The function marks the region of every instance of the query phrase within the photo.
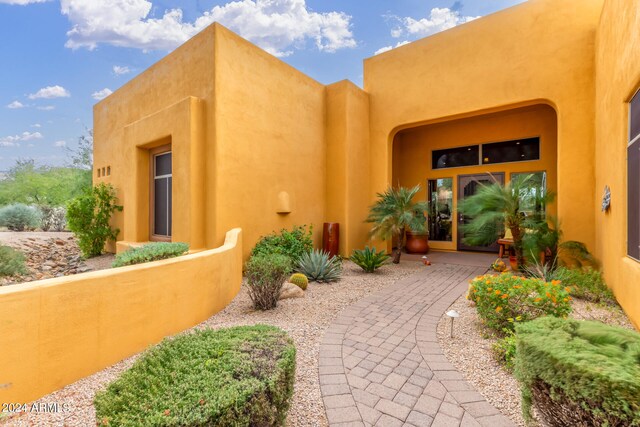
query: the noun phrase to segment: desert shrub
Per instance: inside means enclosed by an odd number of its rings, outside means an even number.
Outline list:
[[[516,375],[522,387],[524,417],[530,418],[532,403],[550,426],[640,426],[640,333],[598,322],[546,317],[517,326]]]
[[[78,244],[85,257],[97,256],[101,254],[107,241],[116,239],[120,229],[111,229],[110,220],[114,212],[122,210],[122,206],[117,205],[116,191],[112,185],[102,183],[87,190],[84,194],[70,201],[67,207],[67,217],[69,229],[74,232],[78,240]]]
[[[12,231],[22,231],[36,229],[40,224],[40,217],[39,212],[35,208],[22,204],[11,204],[0,209],[0,226],[6,227]]]
[[[478,313],[487,326],[499,332],[505,329],[513,331],[515,321],[521,321],[525,322],[543,316],[548,315],[560,317],[568,315],[571,311],[569,288],[563,287],[561,282],[557,281],[546,282],[540,279],[530,278],[505,273],[498,275],[487,275],[477,277],[471,281],[467,298],[476,303]]]
[[[391,257],[384,251],[377,252],[375,246],[373,249],[366,246],[364,250],[355,250],[350,258],[351,261],[362,268],[365,272],[372,273],[387,262]]]
[[[94,401],[99,425],[124,426],[265,426],[284,425],[294,386],[296,350],[292,341],[283,330],[270,326],[256,325],[216,330],[206,329],[165,340],[158,345],[148,350],[126,371],[104,391],[97,394]]]
[[[274,233],[261,237],[251,252],[251,256],[275,254],[285,255],[291,258],[295,265],[302,255],[313,249],[312,226],[310,226],[308,230],[305,225],[302,226],[294,226],[291,231],[283,229],[278,233]]]
[[[570,287],[572,295],[579,298],[598,303],[600,302],[617,303],[612,292],[605,283],[600,271],[591,268],[579,269],[569,269],[564,267],[560,267],[554,271],[552,275],[554,279],[562,281],[563,285]]]
[[[26,274],[27,270],[25,264],[25,257],[23,253],[10,247],[6,246],[0,245],[0,276],[10,276],[20,274]]]
[[[289,278],[289,282],[294,284],[302,289],[302,290],[306,290],[308,286],[308,279],[304,274],[300,273],[295,273]]]
[[[336,281],[340,279],[342,272],[342,263],[340,258],[336,257],[330,257],[329,253],[321,250],[314,250],[303,255],[298,263],[297,270],[305,275],[309,280],[319,282],[327,282]]]
[[[59,232],[64,230],[66,226],[66,209],[63,207],[55,207],[47,205],[42,205],[38,207],[40,213],[41,219],[40,228],[44,231],[55,231]]]
[[[282,286],[290,273],[292,269],[291,259],[285,255],[275,254],[263,255],[252,256],[246,264],[245,271],[249,295],[256,309],[263,310],[268,310],[276,307]]]
[[[515,334],[512,330],[508,329],[504,331],[505,335],[492,344],[492,349],[495,359],[499,362],[504,365],[507,370],[512,371],[515,363],[516,349],[516,338]]]
[[[172,242],[154,242],[138,247],[130,249],[117,255],[112,265],[114,267],[119,267],[166,259],[175,257],[188,253],[189,247],[186,243]]]

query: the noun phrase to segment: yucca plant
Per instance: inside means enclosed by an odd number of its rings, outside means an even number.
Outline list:
[[[428,210],[428,202],[414,202],[414,198],[421,188],[419,184],[412,188],[401,187],[396,189],[390,188],[383,193],[377,193],[378,201],[370,208],[370,212],[366,222],[375,224],[370,232],[371,237],[375,237],[385,240],[395,237],[397,245],[393,253],[393,263],[398,264],[404,246],[406,230],[418,233],[426,231],[426,219],[425,214]]]
[[[330,257],[329,253],[321,250],[315,249],[303,255],[302,256],[299,261],[297,270],[305,275],[309,280],[319,282],[327,282],[336,281],[340,279],[342,272],[342,266],[341,259],[337,257]]]
[[[364,250],[354,250],[353,254],[351,255],[350,260],[362,268],[366,273],[372,273],[387,262],[391,257],[384,251],[377,252],[375,248],[369,248],[367,245]]]
[[[519,265],[524,267],[525,263],[523,244],[523,240],[527,226],[527,219],[520,208],[522,195],[526,194],[533,176],[532,174],[524,176],[518,176],[505,185],[496,182],[489,185],[480,185],[477,191],[474,195],[467,197],[459,202],[458,210],[464,215],[470,218],[470,222],[461,226],[464,236],[463,243],[473,246],[490,245],[498,239],[504,227],[510,228],[513,237],[515,254]],[[545,192],[541,195],[537,195],[535,203],[538,206],[544,206],[554,200],[554,193]]]

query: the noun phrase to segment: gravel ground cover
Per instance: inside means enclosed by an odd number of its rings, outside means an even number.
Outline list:
[[[520,388],[518,383],[514,376],[495,360],[492,350],[492,345],[496,340],[491,331],[483,326],[475,308],[463,295],[449,308],[460,312],[460,317],[454,320],[454,337],[450,338],[451,319],[444,315],[438,324],[437,333],[440,344],[447,358],[487,400],[520,427],[526,425],[522,416]],[[571,317],[578,319],[596,320],[630,329],[634,329],[627,317],[619,307],[606,306],[575,299],[572,306],[573,310]],[[540,424],[533,422],[528,427],[540,426]]]
[[[404,261],[397,265],[386,265],[374,274],[368,274],[349,261],[345,261],[343,278],[338,282],[330,284],[311,283],[303,298],[282,300],[275,310],[263,312],[253,310],[245,285],[227,308],[196,327],[201,328],[207,327],[216,328],[261,323],[277,326],[288,332],[294,341],[297,349],[297,364],[294,397],[287,421],[287,426],[326,426],[327,422],[320,391],[317,364],[319,344],[326,329],[341,310],[371,293],[381,289],[425,267],[416,261]],[[87,426],[96,425],[95,413],[92,401],[97,390],[101,390],[132,364],[137,356],[133,356],[40,399],[35,403],[56,402],[68,405],[69,411],[58,413],[26,413],[0,420],[0,424],[22,426],[34,425],[45,426]]]

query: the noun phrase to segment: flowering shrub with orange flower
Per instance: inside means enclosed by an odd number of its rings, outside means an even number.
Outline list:
[[[547,315],[559,317],[566,317],[571,311],[571,303],[570,288],[565,286],[561,282],[556,280],[549,282],[540,279],[517,276],[508,273],[497,275],[486,275],[477,277],[470,282],[467,298],[475,303],[480,316],[487,325],[496,331],[513,330],[515,322],[523,322]]]

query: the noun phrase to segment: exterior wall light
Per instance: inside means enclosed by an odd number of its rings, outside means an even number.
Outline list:
[[[451,322],[450,337],[453,338],[454,319],[460,317],[460,315],[457,311],[453,310],[450,310],[446,312],[446,315],[450,317],[451,318]]]

